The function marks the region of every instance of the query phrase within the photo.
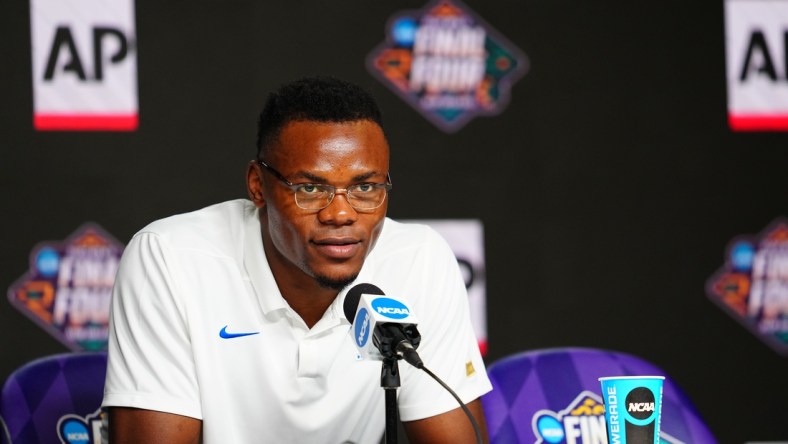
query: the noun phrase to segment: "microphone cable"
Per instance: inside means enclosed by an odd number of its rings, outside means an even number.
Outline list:
[[[477,443],[482,444],[484,443],[480,429],[474,417],[466,405],[459,397],[449,386],[423,364],[417,368],[421,369],[436,381],[451,394],[458,403],[468,418],[474,431]]]

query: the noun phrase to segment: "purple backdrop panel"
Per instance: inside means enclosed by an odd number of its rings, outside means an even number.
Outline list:
[[[103,395],[103,387],[106,370],[106,352],[86,352],[58,354],[32,361],[13,372],[5,383],[0,398],[0,416],[5,422],[8,429],[8,437],[3,436],[0,441],[10,438],[12,443],[38,444],[61,443],[61,435],[67,432],[91,435],[90,420],[98,420],[94,416],[100,406]],[[58,425],[67,425],[63,431]]]

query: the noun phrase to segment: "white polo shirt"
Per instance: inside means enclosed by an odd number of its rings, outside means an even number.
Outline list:
[[[377,443],[385,428],[384,390],[380,386],[381,362],[360,360],[343,313],[344,290],[311,330],[281,297],[263,252],[257,209],[248,200],[235,200],[154,222],[135,235],[124,252],[113,293],[108,368],[103,406],[127,406],[173,413],[202,419],[204,443],[296,442],[301,443]],[[444,240],[428,226],[402,224],[386,218],[380,238],[355,281],[375,284],[387,294],[408,298],[418,319],[422,340],[418,350],[427,368],[433,371],[467,403],[492,389],[469,320],[467,294],[455,257]],[[456,400],[429,376],[400,360],[401,382],[397,401],[403,422],[433,416],[458,407]]]

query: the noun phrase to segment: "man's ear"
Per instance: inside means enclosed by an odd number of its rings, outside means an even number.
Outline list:
[[[261,208],[265,205],[265,201],[263,197],[262,178],[262,172],[256,160],[251,160],[247,168],[246,182],[249,199],[254,203],[257,208]]]

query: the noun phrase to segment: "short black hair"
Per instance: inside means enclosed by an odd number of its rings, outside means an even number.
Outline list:
[[[342,122],[350,122],[362,120],[368,120],[378,124],[382,129],[382,114],[373,96],[358,85],[329,76],[309,76],[284,84],[275,91],[270,93],[258,120],[257,149],[258,160],[262,160],[268,150],[278,138],[284,126],[293,121]]]

